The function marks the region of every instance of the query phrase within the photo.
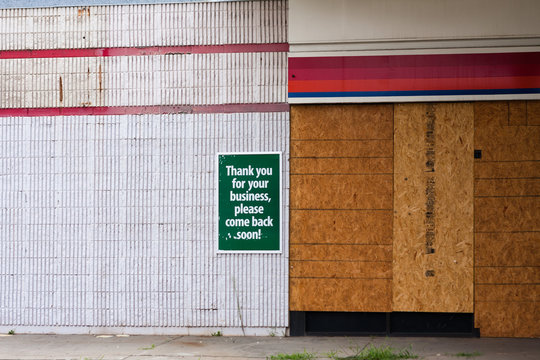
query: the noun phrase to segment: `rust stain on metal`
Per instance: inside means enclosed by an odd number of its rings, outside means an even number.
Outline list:
[[[102,83],[102,67],[100,63],[98,70],[99,82],[99,91],[101,94],[103,90]]]
[[[62,78],[60,75],[59,80],[59,100],[62,104],[63,100],[63,89]]]
[[[90,8],[88,7],[84,7],[82,8],[78,8],[77,11],[77,16],[80,17],[85,16],[85,15],[89,17],[90,15]]]

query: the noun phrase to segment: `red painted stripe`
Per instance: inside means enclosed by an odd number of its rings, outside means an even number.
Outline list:
[[[341,69],[337,68],[289,69],[289,81],[308,80],[324,80],[353,79],[357,80],[378,79],[403,79],[426,78],[465,78],[527,76],[540,76],[540,64],[512,65],[503,64],[490,66],[489,65],[473,66],[446,66],[412,67],[348,68]]]
[[[429,90],[460,90],[483,89],[502,89],[525,88],[540,88],[540,76],[530,76],[528,77],[500,77],[478,78],[461,78],[427,79],[380,79],[358,80],[337,80],[299,81],[289,82],[289,92],[340,92],[363,91],[406,91]]]
[[[212,105],[184,106],[130,106],[108,107],[83,107],[55,108],[4,108],[0,109],[0,117],[28,117],[51,116],[101,115],[132,115],[155,114],[166,114],[189,113],[197,114],[210,113],[239,113],[262,112],[289,112],[289,105],[286,103],[272,103],[270,104],[234,104]]]
[[[519,52],[517,53],[493,53],[471,54],[444,54],[422,55],[399,55],[377,56],[351,56],[329,57],[293,57],[289,58],[289,69],[319,69],[324,68],[328,69],[367,68],[403,68],[410,67],[414,68],[423,67],[443,67],[447,66],[452,67],[474,66],[515,65],[540,65],[540,52]]]
[[[131,47],[107,48],[77,49],[56,49],[34,50],[16,50],[0,51],[0,59],[46,58],[90,57],[134,56],[153,55],[182,54],[230,53],[259,52],[288,52],[290,46],[286,43],[271,43],[269,44],[238,44],[216,45],[199,45],[177,46],[145,47],[141,48]]]

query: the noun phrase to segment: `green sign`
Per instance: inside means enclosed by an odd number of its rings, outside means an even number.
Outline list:
[[[218,252],[281,252],[281,153],[222,153],[217,155],[218,197]]]

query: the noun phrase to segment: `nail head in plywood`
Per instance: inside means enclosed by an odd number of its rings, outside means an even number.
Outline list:
[[[395,104],[394,133],[394,234],[393,257],[393,311],[448,312],[473,312],[473,157],[473,104],[462,103],[458,104]],[[432,241],[433,253],[427,251]],[[429,207],[434,207],[433,214]]]

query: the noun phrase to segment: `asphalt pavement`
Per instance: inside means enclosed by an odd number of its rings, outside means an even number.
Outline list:
[[[514,360],[527,359],[536,360],[540,359],[540,339],[465,338],[403,337],[268,337],[231,337],[215,336],[211,337],[177,336],[55,335],[9,335],[5,334],[0,337],[0,359],[31,359],[35,360],[68,359],[88,360],[93,359],[120,359],[124,360],[149,359],[223,360],[271,359],[271,356],[287,359],[286,355],[301,353],[310,354],[316,359],[330,359],[334,356],[343,357],[353,355],[365,347],[392,347],[395,352],[405,349],[422,359],[484,359],[495,360],[510,359]]]

